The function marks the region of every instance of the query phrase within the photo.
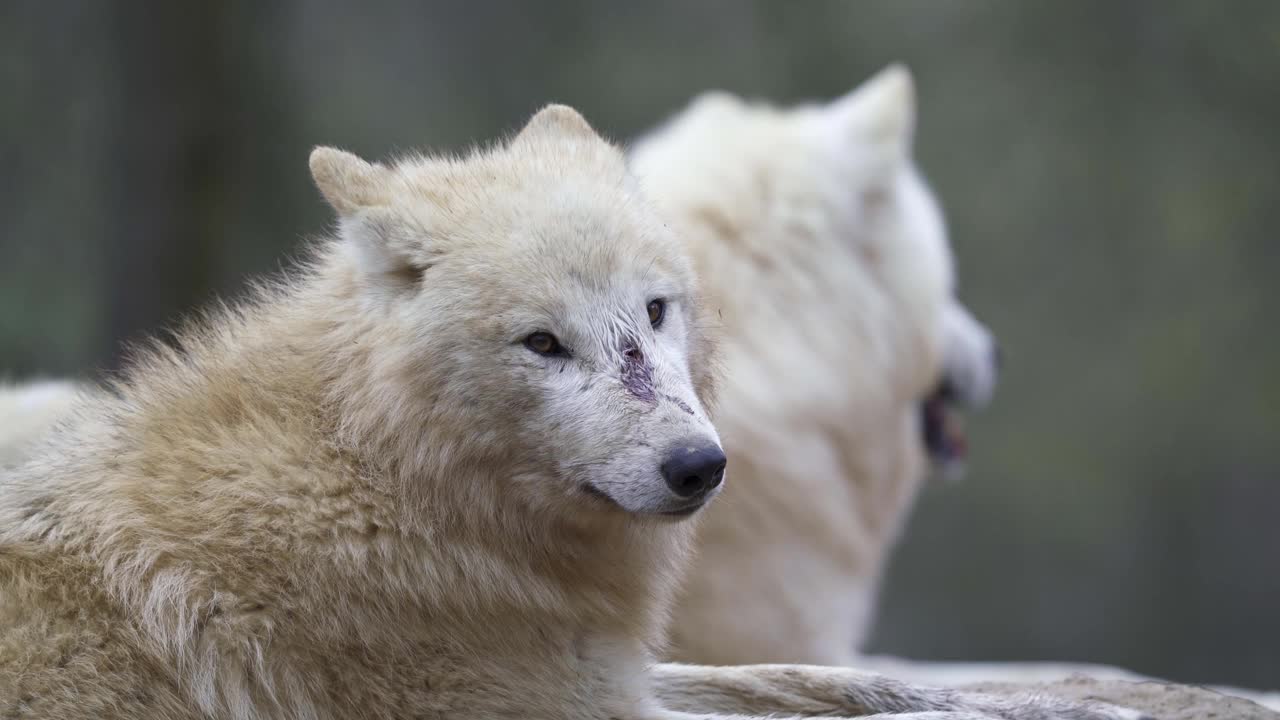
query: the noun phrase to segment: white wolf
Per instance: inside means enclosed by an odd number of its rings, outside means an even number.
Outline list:
[[[933,663],[860,656],[885,561],[926,472],[926,454],[938,476],[953,477],[961,471],[967,443],[952,406],[982,407],[997,384],[998,351],[991,333],[955,298],[952,262],[941,213],[910,158],[916,102],[907,69],[894,65],[835,102],[786,110],[746,102],[724,93],[709,93],[636,145],[631,160],[647,191],[685,236],[726,332],[717,424],[732,466],[732,489],[707,510],[699,530],[698,553],[673,616],[673,656],[684,661],[728,664],[774,662],[855,665],[917,682],[958,686],[981,681],[1042,682],[1083,674],[1097,678],[1144,679],[1127,670],[1097,665],[1058,663]],[[1235,688],[1219,689],[1279,709],[1276,696]]]
[[[310,161],[315,181],[341,218],[339,237],[318,246],[306,266],[238,308],[218,312],[181,335],[182,351],[159,347],[139,359],[112,394],[92,394],[27,464],[0,477],[0,705],[10,715],[45,718],[521,718],[661,720],[896,713],[919,720],[1120,718],[1128,711],[1031,697],[988,696],[922,688],[845,669],[788,666],[712,667],[652,663],[694,525],[688,520],[719,488],[725,462],[708,415],[714,377],[710,322],[685,251],[634,187],[621,154],[568,107],[543,109],[512,141],[453,160],[413,156],[394,165],[371,164],[338,150],[318,149]]]
[[[955,299],[953,264],[939,207],[911,161],[915,100],[909,73],[896,65],[834,103],[781,110],[718,93],[704,96],[633,148],[632,163],[646,190],[688,239],[712,306],[723,319],[725,376],[717,421],[733,470],[733,488],[708,513],[699,533],[699,552],[674,619],[675,656],[701,662],[795,662],[850,665],[866,632],[885,560],[927,471],[926,449],[947,473],[963,458],[963,436],[948,403],[984,404],[995,385],[996,353],[991,334]]]

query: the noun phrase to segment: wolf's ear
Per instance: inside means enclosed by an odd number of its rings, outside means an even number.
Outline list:
[[[422,234],[408,225],[408,220],[387,207],[391,202],[392,171],[383,165],[370,163],[349,152],[327,147],[317,147],[310,155],[310,168],[315,182],[321,193],[340,217],[340,234],[359,270],[380,287],[402,286],[419,274],[423,264]]]
[[[834,101],[828,108],[830,116],[842,135],[858,142],[867,144],[885,153],[887,159],[899,160],[909,157],[915,124],[916,104],[914,84],[910,71],[904,65],[894,64],[881,71],[846,95]]]
[[[573,138],[585,140],[595,140],[603,142],[603,138],[597,133],[580,113],[567,105],[551,104],[538,111],[517,135],[514,142],[526,142],[542,138]]]
[[[351,153],[329,147],[316,147],[311,153],[309,163],[313,179],[324,198],[340,216],[348,216],[363,208],[384,204],[389,194],[390,171],[384,166],[370,163]]]

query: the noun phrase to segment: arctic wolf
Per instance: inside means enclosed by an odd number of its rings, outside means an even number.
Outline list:
[[[675,657],[709,663],[792,662],[859,666],[918,682],[959,686],[980,681],[1028,682],[1063,679],[1079,673],[1097,678],[1144,679],[1132,672],[1096,665],[1054,663],[929,663],[859,656],[883,565],[924,474],[951,478],[961,472],[967,444],[955,410],[985,406],[995,389],[1000,355],[991,333],[956,299],[951,259],[940,212],[910,159],[916,100],[908,71],[892,66],[836,102],[788,110],[752,104],[723,93],[709,93],[636,145],[631,159],[648,195],[678,224],[708,285],[709,302],[727,327],[717,424],[733,469],[729,490],[704,512],[695,561],[674,616]],[[1276,696],[1223,688],[1273,708]]]
[[[674,653],[681,659],[710,663],[789,662],[840,665],[852,663],[866,632],[885,560],[933,458],[940,474],[952,474],[965,455],[964,437],[950,404],[983,405],[995,386],[996,350],[991,334],[955,299],[953,264],[939,207],[911,161],[915,93],[907,70],[894,66],[834,103],[781,110],[720,93],[707,94],[634,147],[631,163],[647,192],[687,238],[711,303],[724,323],[724,381],[716,420],[733,470],[733,487],[707,514],[699,532],[699,551],[674,617]]]
[[[339,150],[317,149],[310,159],[315,182],[340,217],[338,236],[316,248],[306,266],[237,308],[218,311],[181,334],[181,349],[157,347],[138,358],[113,393],[87,397],[64,427],[20,469],[0,477],[0,705],[10,715],[45,718],[521,718],[661,720],[900,713],[921,720],[1121,718],[1126,711],[1033,698],[985,696],[922,688],[844,669],[774,666],[728,668],[658,664],[652,658],[694,528],[690,518],[720,490],[726,462],[708,415],[714,384],[713,326],[685,252],[637,190],[621,155],[570,108],[541,110],[514,139],[456,160],[412,156],[392,165],[372,164]]]

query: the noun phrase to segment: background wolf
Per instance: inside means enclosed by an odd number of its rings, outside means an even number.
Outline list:
[[[916,98],[909,72],[896,65],[836,102],[783,111],[720,94],[706,95],[636,146],[632,159],[644,185],[689,241],[713,306],[725,324],[725,380],[718,423],[734,468],[734,485],[700,528],[698,557],[676,614],[674,645],[677,656],[702,662],[792,662],[848,666],[864,642],[885,561],[926,474],[928,450],[943,471],[964,460],[964,438],[947,406],[951,400],[984,403],[995,385],[996,349],[990,334],[956,300],[953,266],[941,211],[911,161]]]

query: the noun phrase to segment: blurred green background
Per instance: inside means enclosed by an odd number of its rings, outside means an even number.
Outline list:
[[[872,650],[924,658],[1089,660],[1114,663],[1180,680],[1280,687],[1280,289],[1280,205],[1280,2],[1032,1],[700,2],[99,2],[69,1],[0,4],[0,369],[10,376],[92,374],[118,364],[121,340],[154,331],[217,294],[234,297],[248,274],[274,271],[302,237],[324,231],[329,218],[310,183],[305,158],[314,143],[337,144],[373,157],[412,147],[458,148],[513,129],[546,100],[572,103],[614,138],[632,138],[708,87],[788,102],[839,95],[893,59],[913,67],[922,99],[917,156],[948,209],[966,300],[1000,335],[1008,363],[996,406],[973,424],[974,460],[967,482],[928,489],[891,570]]]

